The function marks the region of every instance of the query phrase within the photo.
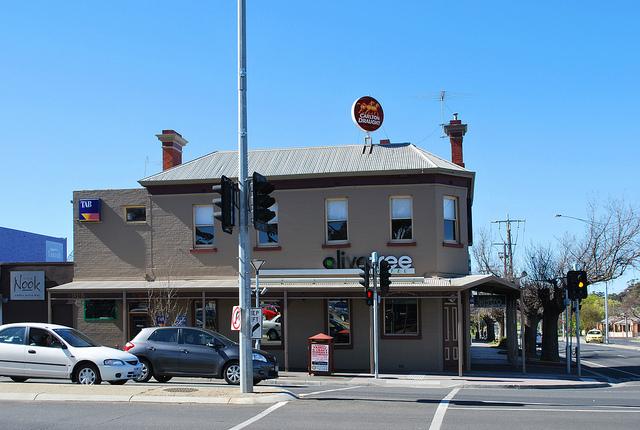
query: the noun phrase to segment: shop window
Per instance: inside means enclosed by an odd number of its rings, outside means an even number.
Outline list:
[[[125,215],[125,219],[127,223],[146,223],[146,206],[124,206]]]
[[[87,320],[113,321],[117,321],[117,301],[108,299],[104,300],[98,299],[86,299],[84,302],[84,319]]]
[[[412,197],[391,197],[391,239],[395,241],[412,240]]]
[[[346,345],[351,344],[350,327],[350,312],[349,301],[345,299],[332,299],[328,301],[328,334],[333,337],[335,345]]]
[[[457,202],[456,198],[452,197],[444,197],[443,202],[444,226],[444,242],[458,242],[458,236],[457,231],[458,227],[457,206]]]
[[[197,327],[203,327],[204,323],[204,328],[212,330],[217,331],[216,308],[216,301],[205,301],[205,317],[203,318],[202,302],[198,301],[196,304],[196,321],[195,323]]]
[[[384,335],[418,335],[418,319],[417,304],[418,300],[415,298],[384,298]]]
[[[265,301],[260,303],[260,307],[262,308],[262,315],[263,319],[262,324],[262,334],[261,347],[266,346],[282,346],[284,318],[282,314],[282,309],[279,301]]]
[[[278,244],[278,203],[273,203],[275,204],[268,208],[276,214],[276,215],[272,220],[268,222],[268,232],[258,231],[258,244],[261,246],[273,246]]]
[[[213,205],[194,205],[194,248],[213,248],[214,242]]]
[[[327,242],[345,242],[348,240],[347,225],[347,199],[332,199],[326,201],[327,236]]]

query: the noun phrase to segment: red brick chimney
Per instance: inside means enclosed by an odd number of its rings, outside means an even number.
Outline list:
[[[155,136],[162,142],[163,154],[163,171],[182,164],[182,147],[188,143],[181,135],[173,130],[163,130],[161,134]]]
[[[444,126],[445,132],[450,137],[452,163],[464,168],[462,142],[463,142],[463,138],[467,130],[467,124],[463,124],[457,118],[458,113],[454,113],[454,120],[451,120],[449,124]]]

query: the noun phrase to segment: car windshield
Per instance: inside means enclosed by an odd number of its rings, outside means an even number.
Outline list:
[[[54,332],[64,339],[68,344],[74,347],[97,347],[102,346],[95,341],[84,334],[74,329],[64,328],[66,329],[54,329]]]

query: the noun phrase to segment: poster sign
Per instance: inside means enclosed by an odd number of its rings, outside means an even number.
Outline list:
[[[165,316],[157,316],[156,321],[157,321],[156,325],[159,327],[163,327],[167,325],[167,317]]]
[[[311,370],[321,372],[329,372],[329,344],[311,344]]]
[[[177,316],[175,322],[175,326],[187,326],[187,317],[185,316]]]
[[[231,325],[231,329],[235,331],[237,331],[241,329],[241,310],[240,306],[234,306],[232,312]]]
[[[383,109],[375,98],[368,96],[357,99],[353,104],[351,112],[353,121],[359,129],[368,133],[377,130],[382,124],[384,118]]]
[[[485,308],[506,308],[506,295],[476,295],[474,299],[474,303],[476,307]]]
[[[263,313],[261,308],[250,308],[251,339],[262,339],[262,315]]]
[[[101,199],[79,199],[79,221],[86,221],[101,222]]]
[[[10,286],[11,284],[10,296],[11,300],[45,300],[45,271],[10,271]]]

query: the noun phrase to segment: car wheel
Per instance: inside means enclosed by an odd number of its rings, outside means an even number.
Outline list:
[[[163,383],[167,382],[173,378],[170,376],[159,376],[161,375],[155,376],[154,374],[154,377],[158,382]]]
[[[29,378],[18,376],[9,376],[11,377],[9,378],[15,382],[24,382]]]
[[[584,341],[587,343],[589,343],[589,341],[587,340]]]
[[[129,380],[125,379],[123,380],[107,381],[112,385],[123,385]]]
[[[278,335],[277,331],[274,329],[273,329],[268,332],[268,336],[269,340],[277,340],[279,336]]]
[[[79,384],[84,385],[97,385],[101,383],[101,378],[98,370],[96,366],[90,363],[80,365],[76,372],[76,380]]]
[[[153,373],[153,369],[151,364],[147,359],[141,358],[139,360],[142,368],[141,375],[140,377],[135,379],[136,382],[148,382],[150,379]]]
[[[236,362],[229,362],[225,367],[223,372],[225,381],[231,385],[240,385],[240,365]]]

